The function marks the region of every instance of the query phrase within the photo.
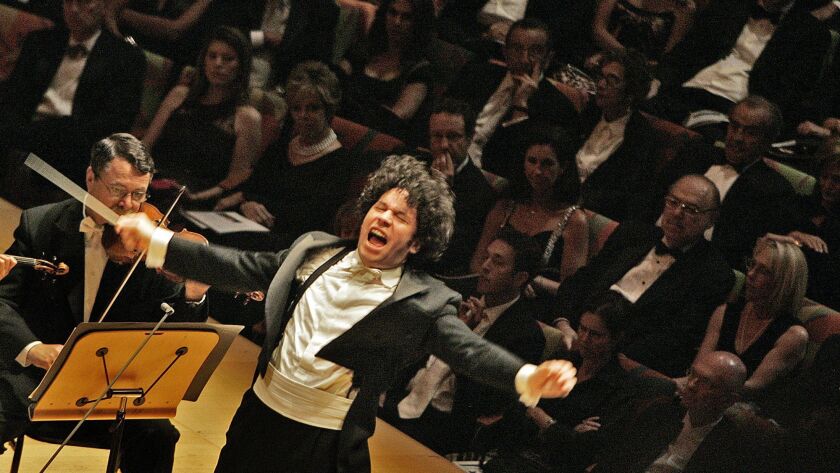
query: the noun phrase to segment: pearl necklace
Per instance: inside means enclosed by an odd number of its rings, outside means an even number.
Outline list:
[[[301,145],[299,136],[294,137],[290,143],[290,150],[295,154],[302,157],[310,157],[322,153],[327,149],[337,140],[337,136],[333,130],[329,128],[329,132],[325,138],[319,142],[308,146]]]

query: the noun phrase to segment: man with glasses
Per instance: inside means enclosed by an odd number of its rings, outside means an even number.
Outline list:
[[[772,443],[779,438],[780,430],[767,421],[744,409],[728,409],[739,400],[746,377],[746,368],[738,357],[728,352],[718,351],[700,355],[688,372],[687,382],[678,399],[661,398],[653,401],[628,423],[617,443],[605,451],[605,455],[594,469],[594,473],[663,473],[692,472],[782,472],[783,468],[774,458],[782,449]]]
[[[734,277],[723,256],[703,238],[703,232],[714,224],[720,204],[719,195],[713,183],[701,175],[688,175],[678,180],[668,191],[659,227],[633,222],[623,222],[606,242],[603,248],[590,262],[562,283],[558,291],[555,326],[565,332],[568,342],[574,338],[574,331],[586,300],[594,294],[608,290],[619,292],[632,303],[629,324],[622,350],[626,356],[648,367],[672,376],[682,375],[691,362],[704,333],[708,319],[714,308],[724,301],[734,282]]]
[[[26,431],[62,440],[76,423],[30,423],[27,416],[28,396],[58,356],[65,341],[78,323],[98,320],[130,268],[110,261],[102,244],[105,220],[80,202],[69,200],[25,210],[15,234],[15,241],[5,253],[36,258],[55,258],[69,266],[71,272],[57,279],[45,278],[28,268],[15,267],[0,284],[0,438],[5,443]],[[129,134],[115,134],[94,144],[86,174],[86,183],[89,194],[120,215],[137,212],[145,199],[155,164],[139,140]],[[154,271],[140,266],[130,278],[109,312],[106,321],[158,321],[162,316],[161,303],[166,302],[176,309],[168,322],[203,321],[207,315],[206,304],[202,303],[205,287],[189,282],[185,285],[173,283]],[[179,434],[168,420],[133,420],[126,423],[121,470],[125,472],[168,472],[172,470],[174,450]],[[110,422],[88,421],[73,439],[89,441],[108,449]]]

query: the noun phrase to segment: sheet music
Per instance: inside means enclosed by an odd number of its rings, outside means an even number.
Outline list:
[[[269,232],[270,230],[256,222],[247,218],[236,212],[232,211],[183,211],[182,214],[192,222],[203,229],[209,229],[219,234],[239,232]]]

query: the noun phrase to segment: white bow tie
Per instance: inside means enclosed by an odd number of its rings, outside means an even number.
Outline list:
[[[83,233],[90,234],[103,233],[104,225],[97,225],[92,218],[93,217],[86,217],[80,222],[79,231]]]

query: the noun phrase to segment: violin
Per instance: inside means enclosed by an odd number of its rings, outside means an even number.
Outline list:
[[[122,243],[113,226],[106,224],[102,239],[102,244],[109,259],[118,264],[129,264],[134,263],[139,254],[137,251],[129,251]],[[158,209],[153,205],[147,202],[143,202],[140,206],[139,211],[145,214],[160,227],[165,228],[169,228],[170,222],[167,217]],[[208,245],[209,241],[202,235],[198,233],[183,229],[176,232],[178,236],[201,244]],[[175,282],[183,282],[183,279],[164,271],[165,275]]]
[[[69,268],[64,262],[51,262],[44,259],[40,259],[13,255],[4,255],[12,258],[20,265],[30,267],[37,271],[40,271],[53,276],[61,276],[65,275],[69,272]]]

